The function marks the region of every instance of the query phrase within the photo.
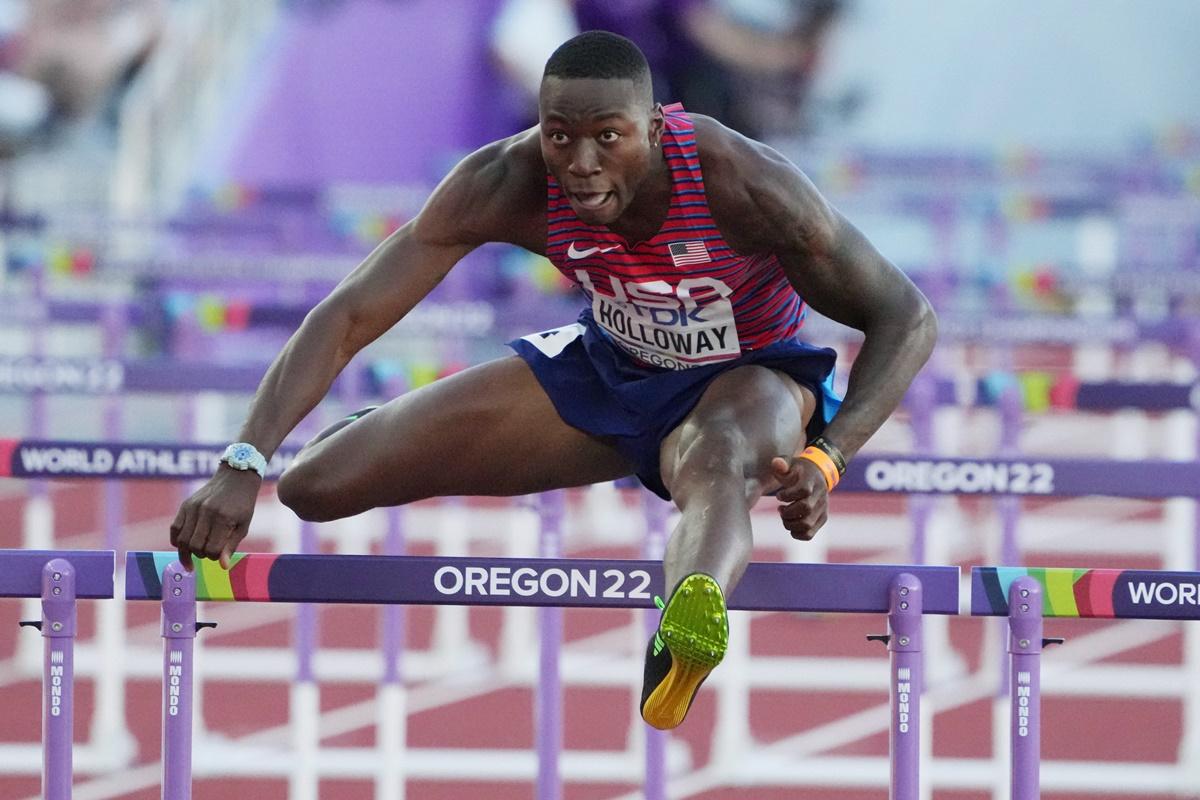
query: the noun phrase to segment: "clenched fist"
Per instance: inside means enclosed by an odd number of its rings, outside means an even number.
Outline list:
[[[806,458],[794,458],[790,460],[775,456],[771,463],[771,472],[781,486],[776,496],[780,503],[779,512],[782,522],[793,538],[806,541],[811,540],[828,519],[828,492],[825,479],[818,467]]]

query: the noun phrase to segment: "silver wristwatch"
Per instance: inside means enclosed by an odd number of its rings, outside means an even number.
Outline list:
[[[267,466],[266,458],[252,445],[244,442],[238,442],[229,445],[224,452],[220,461],[235,469],[244,471],[253,470],[257,473],[264,478]]]

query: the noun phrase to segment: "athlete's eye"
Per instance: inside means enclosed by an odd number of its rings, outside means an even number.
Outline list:
[[[621,134],[617,131],[610,129],[602,132],[599,137],[600,141],[604,143],[611,143],[615,142],[620,138]]]
[[[567,135],[561,131],[554,131],[548,134],[548,137],[552,143],[559,145],[567,143],[568,139]]]

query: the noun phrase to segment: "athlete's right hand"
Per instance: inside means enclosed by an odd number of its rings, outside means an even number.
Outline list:
[[[170,528],[170,543],[178,552],[180,561],[185,569],[192,570],[191,556],[219,560],[223,569],[229,570],[231,556],[248,531],[262,479],[256,472],[236,470],[222,464],[214,476],[182,504]]]
[[[779,486],[776,498],[780,503],[779,514],[784,525],[794,539],[810,542],[828,519],[828,492],[823,475],[817,466],[807,459],[795,457],[790,460],[776,456],[771,463],[771,471]]]

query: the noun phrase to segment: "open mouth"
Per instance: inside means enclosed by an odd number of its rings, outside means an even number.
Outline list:
[[[615,197],[615,193],[610,191],[608,192],[576,192],[571,195],[577,206],[588,211],[596,211],[604,207],[609,201]]]

